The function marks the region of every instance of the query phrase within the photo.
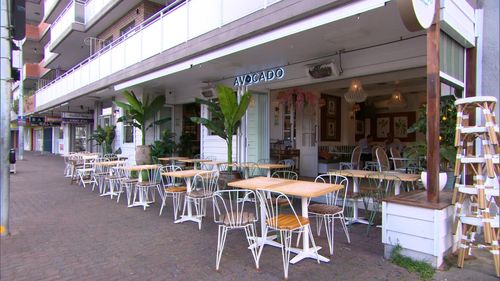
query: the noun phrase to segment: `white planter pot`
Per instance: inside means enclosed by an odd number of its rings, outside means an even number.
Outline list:
[[[439,173],[439,190],[442,191],[446,184],[447,180],[447,174],[446,172],[443,172]],[[421,175],[421,180],[426,190],[427,188],[427,172],[422,172]]]
[[[135,156],[136,164],[139,165],[147,164],[151,164],[151,150],[150,146],[146,145],[145,146],[141,145],[140,146],[136,146],[136,152]]]

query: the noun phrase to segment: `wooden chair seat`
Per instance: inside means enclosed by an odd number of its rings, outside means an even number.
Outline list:
[[[299,228],[305,225],[309,224],[309,219],[301,216],[296,216],[292,214],[281,214],[276,217],[268,218],[266,221],[269,227],[276,228],[274,229],[293,230]]]
[[[336,206],[324,204],[311,204],[308,208],[309,212],[311,213],[323,215],[334,214],[338,214],[336,213],[342,212],[342,208]]]
[[[187,187],[183,186],[173,186],[171,187],[165,188],[165,192],[170,193],[174,193],[185,192],[187,191]]]
[[[255,214],[250,212],[243,212],[240,214],[236,215],[235,213],[233,217],[228,216],[225,214],[220,215],[219,220],[220,222],[221,220],[223,224],[227,226],[242,226],[247,225],[256,221]],[[239,219],[238,223],[236,220]]]
[[[194,198],[208,198],[212,196],[213,192],[210,191],[196,190],[187,194],[189,197]]]

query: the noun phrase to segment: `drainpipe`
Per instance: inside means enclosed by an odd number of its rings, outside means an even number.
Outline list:
[[[20,73],[19,94],[18,110],[18,114],[22,119],[24,116],[24,87],[23,83],[24,77],[24,72],[23,51],[23,47],[21,42],[19,45],[20,50],[19,51],[19,61],[22,66]],[[24,127],[23,122],[20,122],[18,128],[18,160],[23,160],[24,158]]]

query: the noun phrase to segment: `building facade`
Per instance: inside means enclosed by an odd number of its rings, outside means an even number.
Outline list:
[[[147,132],[146,140],[149,144],[160,137],[162,130],[171,130],[179,143],[183,134],[195,138],[194,152],[224,160],[226,151],[224,141],[206,130],[189,122],[189,117],[197,114],[208,116],[206,109],[193,107],[194,98],[203,98],[201,92],[219,83],[251,91],[253,96],[248,112],[234,141],[235,160],[256,162],[260,159],[292,157],[297,161],[301,175],[313,176],[344,161],[352,148],[363,137],[371,135],[382,145],[390,133],[405,144],[426,137],[418,134],[408,134],[405,129],[418,117],[418,109],[426,100],[426,30],[409,31],[402,21],[397,1],[380,0],[360,1],[322,0],[316,1],[288,0],[238,1],[233,0],[147,1],[124,1],[110,0],[66,1],[48,0],[38,3],[28,2],[29,36],[22,42],[25,106],[33,104],[33,108],[24,110],[33,117],[49,117],[49,122],[34,124],[25,133],[27,149],[44,150],[54,153],[97,149],[86,140],[97,125],[115,124],[122,111],[113,106],[112,100],[123,100],[122,90],[131,90],[140,97],[164,95],[168,103],[156,118],[172,117],[170,122]],[[498,78],[498,66],[490,63],[498,60],[498,37],[489,32],[490,25],[498,31],[498,20],[491,11],[499,11],[496,1],[442,0],[439,14],[441,26],[441,90],[443,95],[450,94],[462,97],[467,86],[466,52],[475,49],[477,66],[476,95],[498,95],[498,87],[491,87],[495,71]],[[133,159],[135,146],[140,143],[140,132],[118,122],[114,147]],[[346,101],[345,94],[354,82],[361,83],[368,96],[365,100],[354,104]]]

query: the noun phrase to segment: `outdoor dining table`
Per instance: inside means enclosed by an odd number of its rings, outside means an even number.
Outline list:
[[[270,163],[266,164],[260,163],[254,164],[256,163],[238,163],[240,164],[235,164],[235,166],[242,167],[244,170],[244,175],[245,179],[247,179],[249,174],[249,168],[252,167],[256,167],[260,169],[266,169],[267,171],[267,177],[270,178],[272,169],[283,169],[288,168],[291,166],[284,164],[276,164]]]
[[[172,164],[170,165],[175,165],[175,163],[176,161],[189,159],[188,157],[174,156],[170,157],[159,157],[158,160],[161,161],[169,162]]]
[[[177,161],[180,161],[178,162],[189,163],[193,163],[194,169],[197,170],[197,165],[198,163],[209,162],[213,161],[214,160],[204,159],[181,159]]]
[[[179,171],[165,172],[160,175],[165,176],[166,176],[185,179],[186,185],[186,189],[188,193],[191,192],[191,180],[195,175],[200,174],[206,174],[211,172],[212,171],[202,170],[198,170],[193,169],[189,170],[183,170]],[[196,216],[193,215],[192,207],[190,203],[188,203],[187,208],[188,214],[186,215],[181,215],[181,217],[173,223],[179,223],[187,221],[191,221],[199,223],[200,219]]]
[[[238,188],[254,190],[264,190],[281,192],[287,195],[296,196],[301,198],[302,216],[308,219],[308,202],[310,198],[322,196],[344,187],[338,184],[318,183],[306,181],[264,177],[256,177],[252,178],[228,183],[229,186]],[[316,259],[317,252],[321,247],[312,248],[309,244],[309,235],[306,234],[302,236],[302,248],[291,248],[290,251],[297,254],[290,262],[294,264],[306,258]],[[282,245],[274,241],[276,236],[258,237],[255,245],[262,245],[262,243],[282,248]],[[260,206],[260,215],[261,233],[263,233],[266,226],[265,213],[265,206]],[[329,259],[318,254],[320,261],[329,262]],[[305,225],[305,231],[309,231],[309,225]]]
[[[366,179],[377,179],[382,180],[382,179],[394,181],[394,189],[395,195],[399,195],[402,182],[417,182],[420,178],[420,174],[408,174],[400,172],[394,171],[371,171],[363,170],[347,169],[345,170],[340,170],[330,171],[329,174],[332,174],[344,176],[352,178],[353,188],[353,193],[359,193],[359,179],[365,178]],[[355,202],[353,209],[353,217],[351,218],[349,223],[361,223],[368,224],[368,221],[364,220],[359,217],[358,212],[357,204]]]
[[[149,203],[153,203],[151,201],[147,201],[147,193],[146,195],[147,190],[145,188],[144,190],[140,189],[139,192],[139,201],[135,201],[131,203],[133,204],[128,205],[128,207],[133,207],[142,206],[145,211],[146,207],[149,207]],[[160,166],[159,165],[153,164],[147,164],[145,165],[123,166],[122,169],[132,172],[132,171],[137,172],[139,172],[143,170],[152,170],[156,169]],[[142,183],[142,176],[138,174],[138,181]]]
[[[113,161],[108,161],[96,162],[95,165],[97,167],[104,167],[108,168],[113,167],[118,167],[124,164],[126,162],[124,161],[115,160]],[[118,196],[119,194],[117,191],[116,193],[110,181],[110,188],[108,192],[104,192],[99,196],[107,196],[109,195],[112,199],[113,197],[114,196]],[[111,169],[109,169],[109,174],[111,177]],[[104,182],[100,182],[99,184],[103,184],[103,187],[105,183]]]

